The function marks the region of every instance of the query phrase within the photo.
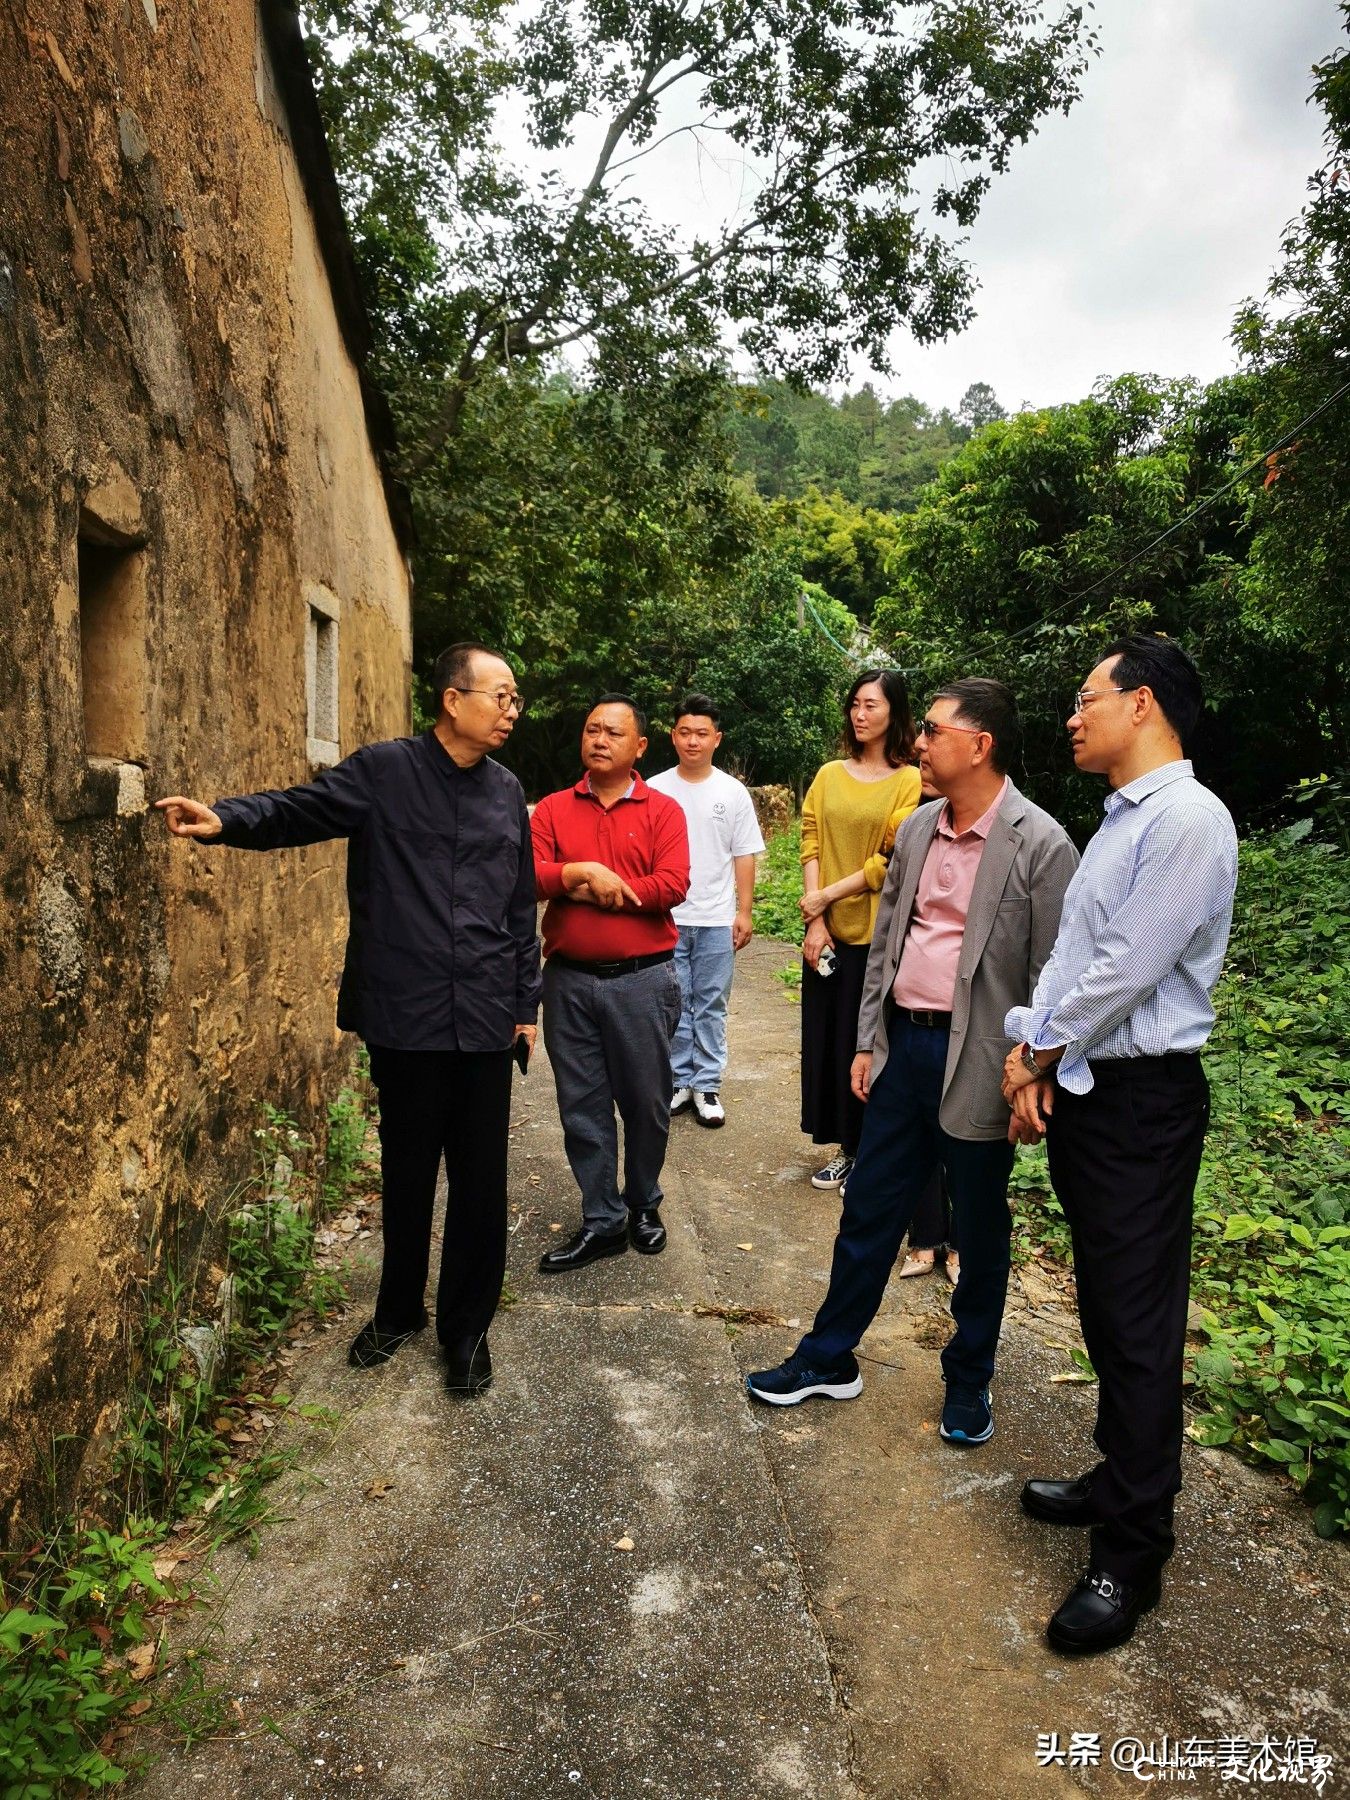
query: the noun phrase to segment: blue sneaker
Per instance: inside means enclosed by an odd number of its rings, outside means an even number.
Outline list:
[[[994,1428],[988,1390],[953,1385],[948,1390],[941,1416],[940,1435],[943,1440],[961,1445],[977,1445],[986,1442],[993,1436]]]
[[[746,1380],[747,1389],[754,1398],[772,1405],[795,1405],[809,1397],[818,1396],[839,1400],[854,1399],[862,1392],[863,1384],[855,1357],[850,1353],[833,1365],[814,1366],[797,1352],[773,1369],[750,1373]]]

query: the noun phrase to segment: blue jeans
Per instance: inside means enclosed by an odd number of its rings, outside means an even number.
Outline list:
[[[674,1087],[709,1092],[719,1090],[726,1063],[726,1016],[734,969],[731,927],[708,926],[680,927],[674,963],[681,987],[682,1011],[671,1050]]]
[[[827,1295],[799,1351],[815,1365],[832,1363],[855,1348],[878,1311],[900,1245],[924,1189],[939,1165],[944,1170],[961,1254],[961,1275],[951,1299],[956,1331],[941,1355],[944,1379],[955,1386],[984,1387],[992,1376],[1010,1265],[1011,1218],[1006,1198],[1014,1151],[1005,1140],[973,1141],[951,1137],[937,1123],[950,1034],[914,1024],[892,1011],[889,1022],[890,1055],[869,1095],[857,1158],[848,1180]]]

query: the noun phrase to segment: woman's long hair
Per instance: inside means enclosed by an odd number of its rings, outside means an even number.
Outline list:
[[[855,735],[851,718],[851,708],[862,685],[878,683],[891,709],[885,746],[886,758],[891,767],[897,768],[914,763],[917,733],[912,715],[907,685],[903,675],[898,670],[868,669],[856,675],[845,699],[843,737],[847,756],[861,758],[862,748]]]

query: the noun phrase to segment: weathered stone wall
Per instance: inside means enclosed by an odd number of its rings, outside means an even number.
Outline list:
[[[259,1103],[313,1109],[351,1050],[334,1028],[334,990],[346,926],[340,844],[260,856],[172,844],[144,798],[177,791],[207,797],[306,780],[311,771],[306,682],[312,595],[337,619],[340,750],[407,729],[410,655],[408,579],[292,127],[253,0],[47,1],[0,12],[0,879],[0,1535],[44,1468],[66,1489],[121,1393],[129,1297],[171,1241],[196,1242],[231,1181],[247,1176]]]

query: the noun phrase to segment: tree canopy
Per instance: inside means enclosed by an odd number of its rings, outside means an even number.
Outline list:
[[[1094,804],[1063,752],[1064,701],[1110,634],[1139,625],[1171,632],[1198,656],[1210,699],[1205,768],[1243,818],[1258,818],[1299,778],[1345,766],[1345,661],[1340,595],[1350,542],[1344,471],[1350,456],[1350,311],[1347,57],[1340,51],[1315,70],[1315,94],[1328,112],[1328,149],[1267,298],[1244,307],[1235,329],[1244,372],[1209,386],[1122,374],[1074,404],[1009,416],[985,381],[938,410],[868,382],[833,396],[818,390],[859,356],[881,375],[897,324],[924,338],[958,328],[969,313],[972,279],[953,235],[971,220],[990,179],[1048,109],[1069,104],[1093,40],[1076,6],[783,0],[766,11],[717,0],[639,8],[590,0],[435,0],[407,15],[385,0],[338,0],[308,9],[322,100],[376,324],[376,371],[394,405],[417,527],[415,657],[422,674],[445,640],[480,635],[517,660],[533,701],[510,755],[532,789],[566,777],[582,708],[598,686],[629,687],[662,724],[678,689],[697,680],[728,705],[728,751],[760,779],[796,780],[830,749],[852,658],[894,657],[922,689],[960,672],[1009,678],[1029,716],[1025,779],[1037,797],[1087,830]],[[633,175],[688,142],[721,146],[747,170],[744,205],[687,233],[637,197]],[[723,355],[735,340],[755,354],[754,378],[729,377]],[[513,162],[504,149],[507,123],[529,152]],[[1243,466],[1288,439],[1253,478]],[[799,629],[800,590],[815,596]]]
[[[1011,0],[781,0],[748,7],[743,0],[526,0],[429,0],[409,15],[387,0],[322,0],[306,9],[322,99],[354,235],[390,358],[417,355],[420,375],[439,390],[405,441],[413,467],[427,466],[459,424],[469,386],[488,371],[575,347],[664,367],[669,357],[715,356],[729,333],[765,366],[814,382],[837,378],[855,353],[884,371],[890,334],[902,322],[923,342],[955,330],[969,318],[973,278],[952,235],[972,224],[990,181],[1047,112],[1070,105],[1094,40],[1080,6]],[[635,166],[679,139],[733,159],[745,170],[741,205],[688,230],[662,217],[631,185]],[[526,134],[538,173],[514,163],[500,139],[506,118]],[[563,153],[582,158],[585,176],[565,174]]]

